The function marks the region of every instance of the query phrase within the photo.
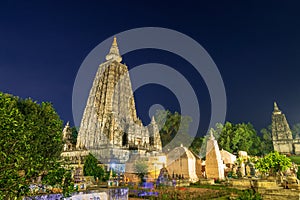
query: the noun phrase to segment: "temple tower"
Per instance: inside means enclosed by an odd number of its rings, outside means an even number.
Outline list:
[[[276,102],[274,102],[274,110],[272,116],[272,138],[273,142],[274,150],[284,154],[294,153],[293,144],[293,139],[291,130],[285,116],[278,107]]]
[[[148,128],[148,130],[150,134],[150,145],[153,146],[156,150],[161,151],[162,149],[162,145],[160,137],[159,130],[158,126],[155,120],[154,116],[152,116],[152,118],[151,123],[147,126]]]
[[[121,63],[122,59],[119,50],[116,38],[114,38],[112,45],[104,63],[100,64],[93,83],[82,118],[77,141],[76,148],[81,149],[86,148],[96,155],[97,158],[105,162],[125,162],[125,155],[129,155],[127,150],[134,149],[142,149],[146,151],[161,151],[161,144],[159,132],[155,121],[152,121],[149,127],[143,126],[141,120],[137,117],[134,98],[127,66]]]

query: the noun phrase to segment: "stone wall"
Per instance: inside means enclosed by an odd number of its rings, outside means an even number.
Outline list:
[[[293,142],[294,153],[297,155],[300,155],[300,139],[294,139]]]
[[[299,200],[299,191],[295,190],[283,189],[263,189],[259,188],[258,191],[262,196],[263,199],[266,200]]]
[[[294,153],[293,152],[293,140],[276,140],[278,141],[273,141],[274,150],[281,153],[286,154]]]

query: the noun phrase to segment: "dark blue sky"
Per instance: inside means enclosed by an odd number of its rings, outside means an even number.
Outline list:
[[[0,91],[10,93],[22,97],[30,97],[38,101],[51,101],[64,122],[72,119],[72,90],[77,71],[83,60],[92,49],[105,39],[120,32],[133,28],[151,26],[170,28],[183,33],[193,38],[205,48],[217,65],[222,76],[226,88],[227,98],[227,120],[234,122],[251,122],[258,130],[270,123],[274,100],[276,100],[291,124],[300,122],[300,16],[298,1],[290,1],[286,2],[273,0],[271,1],[203,1],[199,2],[195,1],[151,1],[147,2],[137,1],[0,1]],[[210,116],[210,106],[209,97],[205,83],[196,85],[195,81],[202,78],[193,73],[192,67],[179,58],[166,52],[150,50],[132,52],[122,58],[130,68],[148,62],[158,62],[172,66],[181,72],[191,83],[200,99],[201,115],[201,131],[205,130]],[[136,91],[136,101],[138,113],[146,125],[149,121],[148,116],[148,108],[154,103],[161,103],[171,110],[176,110],[177,103],[171,93],[164,88],[156,86],[146,86]]]

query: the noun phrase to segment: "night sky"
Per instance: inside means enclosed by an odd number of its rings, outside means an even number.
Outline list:
[[[236,123],[241,122],[251,122],[258,131],[271,123],[271,115],[273,108],[273,102],[277,101],[279,107],[286,115],[290,125],[300,122],[300,3],[296,1],[271,1],[202,1],[198,3],[190,1],[151,1],[147,2],[139,1],[0,1],[0,91],[13,94],[23,98],[30,97],[38,102],[45,101],[51,101],[58,113],[65,122],[70,120],[73,125],[72,106],[72,93],[74,81],[78,70],[82,62],[91,50],[104,40],[120,32],[139,27],[162,27],[172,29],[183,33],[191,37],[204,47],[216,64],[222,76],[225,85],[227,97],[227,115],[226,120]],[[210,116],[210,101],[208,91],[205,84],[200,76],[194,73],[193,68],[186,61],[171,53],[158,50],[139,50],[123,55],[123,60],[130,69],[142,64],[152,62],[162,63],[173,67],[183,74],[193,87],[200,101],[201,117],[199,135],[203,135],[207,127]],[[135,97],[138,114],[145,124],[149,123],[148,109],[151,105],[159,103],[173,111],[178,110],[178,102],[172,93],[166,88],[156,85],[148,85],[139,89],[135,93]],[[118,41],[121,50],[122,41]]]

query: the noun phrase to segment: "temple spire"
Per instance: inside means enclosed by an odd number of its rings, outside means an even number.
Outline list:
[[[279,113],[280,115],[281,112],[278,107],[276,102],[274,102],[274,111],[272,112],[277,113]]]
[[[151,120],[151,124],[155,124],[156,122],[154,116],[152,116]]]
[[[274,102],[274,111],[277,110],[279,110],[276,102]]]
[[[110,60],[114,60],[118,62],[121,62],[122,61],[122,57],[120,55],[118,46],[116,37],[114,37],[112,45],[110,49],[109,54],[106,55],[106,59],[107,61]]]

